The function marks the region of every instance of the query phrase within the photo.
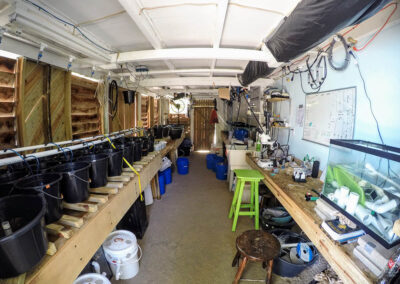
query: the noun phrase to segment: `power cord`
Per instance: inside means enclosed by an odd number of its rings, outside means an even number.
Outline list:
[[[109,85],[109,99],[111,103],[111,119],[113,120],[115,117],[117,113],[118,107],[118,94],[119,96],[118,86],[117,82],[114,80],[113,79]]]

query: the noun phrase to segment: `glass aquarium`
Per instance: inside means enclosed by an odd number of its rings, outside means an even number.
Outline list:
[[[400,238],[394,234],[393,229],[394,222],[400,217],[400,148],[393,147],[360,140],[340,140],[332,139],[331,141],[326,176],[322,194],[322,198],[341,212],[358,225],[366,232],[387,248],[392,247],[400,243]]]

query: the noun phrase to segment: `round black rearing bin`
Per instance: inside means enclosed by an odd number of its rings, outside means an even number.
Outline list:
[[[108,176],[112,177],[113,176],[119,176],[122,174],[123,150],[115,149],[106,149],[102,151],[108,155]]]
[[[57,173],[45,173],[26,177],[19,180],[15,185],[14,193],[23,194],[38,194],[44,197],[46,201],[46,212],[45,216],[46,224],[49,224],[57,221],[61,218],[63,206],[62,203],[60,183],[62,176]]]
[[[38,195],[13,195],[0,199],[0,223],[8,220],[13,234],[6,236],[4,231],[0,226],[0,278],[8,278],[17,276],[28,271],[38,264],[47,251],[48,243],[47,237],[45,231],[45,226],[44,217],[46,209],[46,202],[42,196]]]
[[[129,105],[133,103],[134,101],[135,91],[131,90],[127,90],[123,91],[124,100],[125,104],[129,104]]]
[[[91,183],[90,181],[90,187],[92,188],[96,188],[104,186],[107,184],[108,170],[108,155],[104,153],[99,153],[101,154],[91,154],[80,158],[79,161],[81,161],[91,163],[91,166],[89,171]]]
[[[89,173],[90,163],[84,162],[72,162],[53,167],[51,171],[62,174],[61,186],[61,190],[64,196],[64,200],[68,203],[77,203],[82,202],[88,199],[89,195]]]
[[[15,183],[21,178],[27,176],[27,172],[25,171],[16,171],[14,172],[8,172],[1,175],[0,176],[0,197],[4,197],[8,195],[12,189]]]

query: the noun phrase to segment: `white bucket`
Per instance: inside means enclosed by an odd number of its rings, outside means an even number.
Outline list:
[[[153,204],[153,196],[152,192],[151,187],[149,184],[145,189],[144,191],[145,203],[146,206],[149,205]]]
[[[111,284],[111,283],[104,275],[96,273],[88,273],[90,274],[85,274],[77,278],[73,283],[74,284]]]
[[[103,245],[104,252],[107,260],[110,265],[111,269],[117,280],[122,279],[128,279],[132,278],[138,274],[139,270],[139,261],[142,256],[142,252],[140,247],[137,243],[137,240],[134,234],[128,231],[124,230],[120,230],[114,232],[109,235]],[[138,251],[140,251],[140,255],[138,257]]]

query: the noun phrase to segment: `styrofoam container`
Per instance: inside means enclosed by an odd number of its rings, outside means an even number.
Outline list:
[[[128,279],[132,278],[138,274],[139,270],[139,260],[141,259],[142,255],[141,249],[137,242],[136,236],[129,231],[123,230],[119,230],[111,233],[103,244],[103,247],[105,254],[107,260],[110,265],[111,269],[117,280],[122,279]],[[137,254],[140,250],[140,255]]]
[[[144,191],[145,201],[145,205],[147,206],[153,204],[153,196],[152,192],[151,187],[149,184],[145,189]]]

